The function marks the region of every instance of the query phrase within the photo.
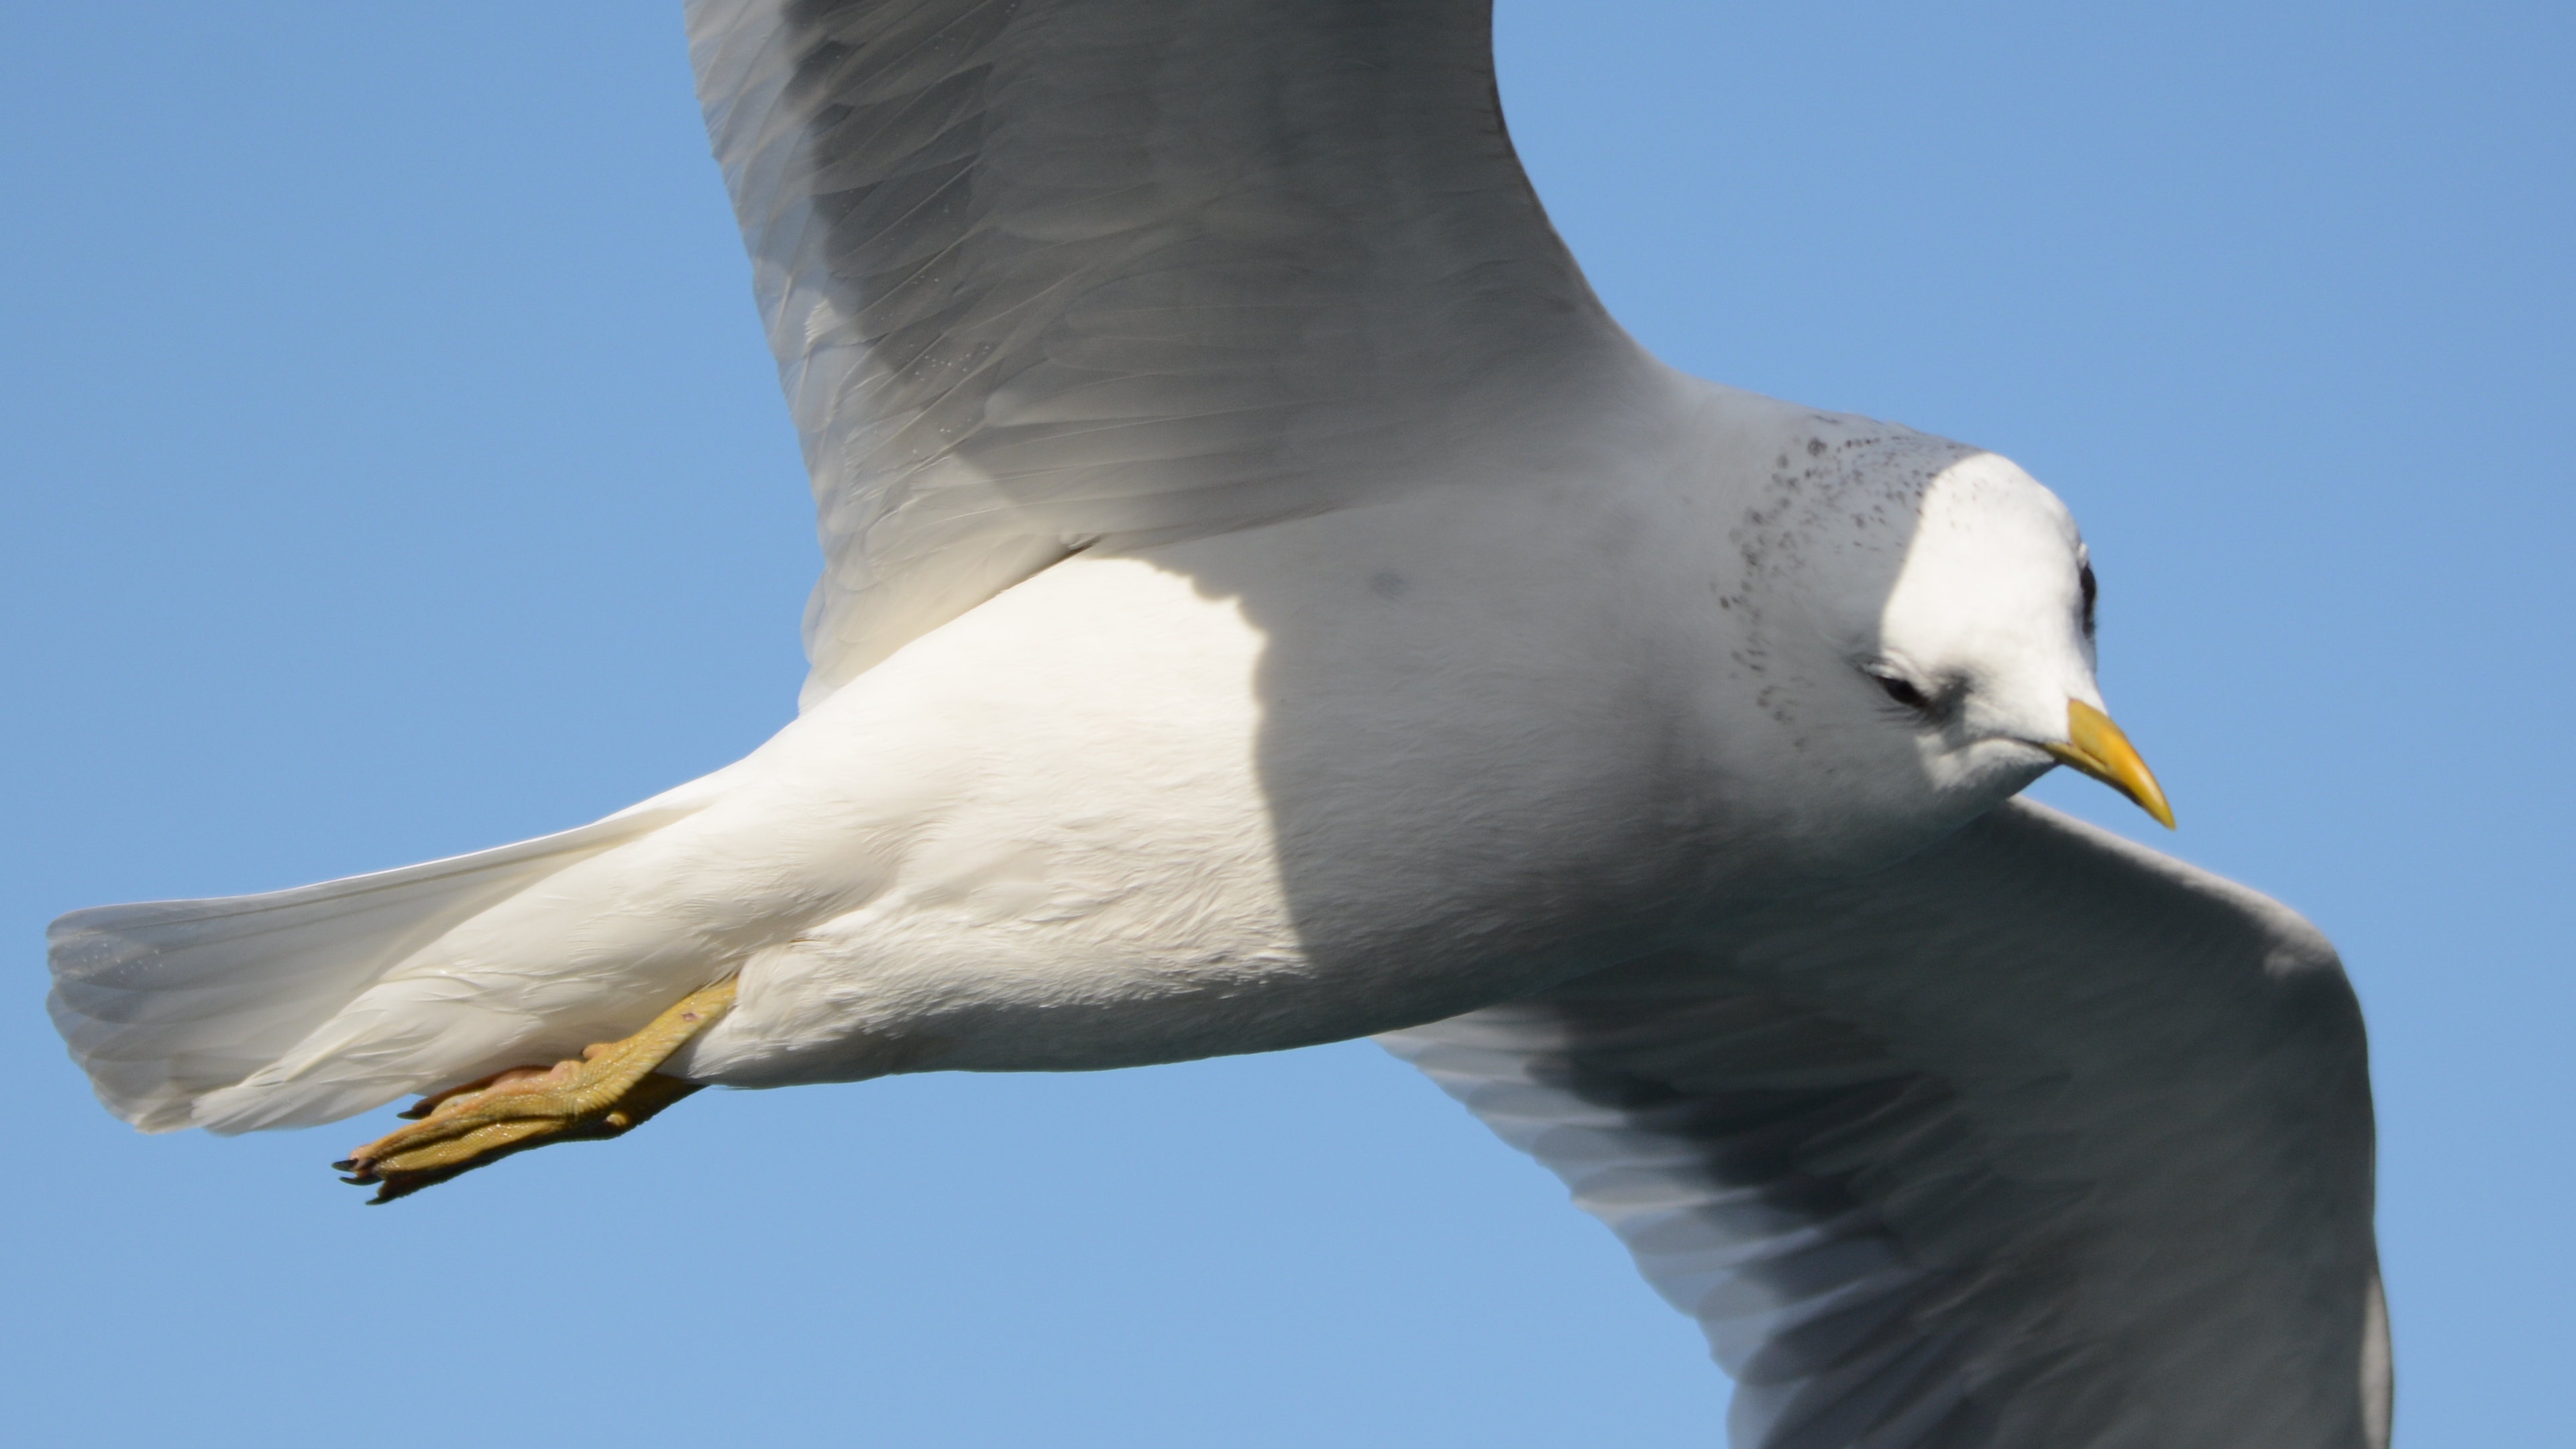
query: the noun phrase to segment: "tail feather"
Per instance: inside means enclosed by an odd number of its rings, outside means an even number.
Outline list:
[[[189,1127],[198,1099],[236,1085],[277,1061],[405,959],[461,923],[548,876],[693,813],[676,806],[629,811],[576,829],[462,856],[266,894],[100,907],[66,914],[48,929],[52,1018],[109,1111],[147,1132]]]

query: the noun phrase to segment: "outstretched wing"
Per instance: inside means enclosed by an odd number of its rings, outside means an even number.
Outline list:
[[[688,24],[701,101],[754,265],[755,289],[812,476],[827,564],[807,614],[808,706],[906,642],[1079,548],[1139,544],[1275,521],[1371,497],[1474,455],[1509,459],[1494,441],[1530,395],[1626,340],[1605,317],[1542,214],[1507,142],[1494,90],[1485,0],[692,0]]]
[[[2269,900],[2038,807],[2016,801],[1910,862],[1823,897],[1769,910],[1695,947],[1616,968],[1545,994],[1385,1038],[1509,1141],[1536,1155],[1629,1245],[1652,1285],[1699,1322],[1738,1386],[1731,1428],[1738,1449],[2385,1445],[2390,1365],[2372,1229],[2373,1131],[2361,1017],[2332,949],[2306,922]]]

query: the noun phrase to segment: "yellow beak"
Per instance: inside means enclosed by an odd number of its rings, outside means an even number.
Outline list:
[[[2063,763],[2116,789],[2170,830],[2176,821],[2159,785],[2128,738],[2106,714],[2080,701],[2071,699],[2068,704],[2069,741],[2065,744],[2041,743],[2041,747]]]

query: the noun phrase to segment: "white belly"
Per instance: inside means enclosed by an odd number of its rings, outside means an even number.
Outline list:
[[[694,899],[701,936],[720,937],[793,914],[805,924],[743,957],[740,1005],[673,1066],[692,1077],[745,1085],[856,1078],[903,1070],[1091,1069],[1297,1045],[1393,1029],[1513,996],[1621,955],[1668,862],[1669,801],[1656,800],[1654,705],[1634,692],[1651,672],[1614,642],[1582,648],[1580,607],[1519,618],[1478,570],[1449,579],[1408,531],[1448,529],[1437,506],[1367,511],[1175,547],[1144,558],[1075,559],[1042,574],[869,672],[729,773],[722,800],[662,836],[705,867],[677,893],[666,879],[636,899]],[[1414,560],[1401,574],[1371,555]]]

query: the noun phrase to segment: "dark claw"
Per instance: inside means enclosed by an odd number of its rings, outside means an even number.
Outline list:
[[[354,1158],[334,1162],[330,1164],[332,1170],[340,1172],[354,1172],[358,1170],[358,1161]]]

